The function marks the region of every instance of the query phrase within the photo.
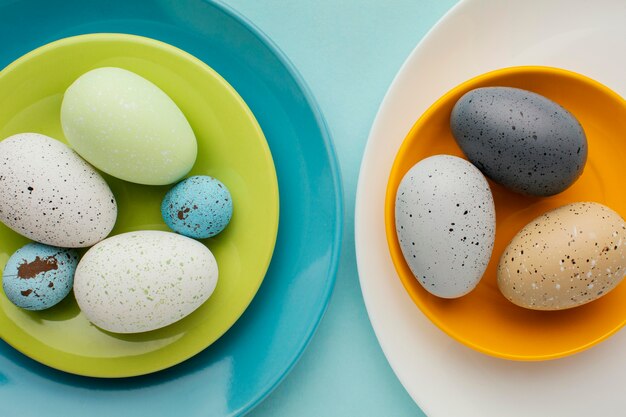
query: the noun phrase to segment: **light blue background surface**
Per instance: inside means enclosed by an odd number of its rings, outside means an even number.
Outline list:
[[[354,249],[354,201],[360,161],[372,122],[383,97],[400,66],[417,43],[445,12],[455,4],[456,0],[229,0],[225,2],[246,16],[274,40],[298,68],[315,95],[325,116],[334,140],[343,176],[346,215],[342,254],[336,286],[327,312],[314,338],[298,364],[273,394],[249,414],[253,417],[260,417],[409,416],[423,416],[394,375],[378,344],[368,319],[359,286]]]

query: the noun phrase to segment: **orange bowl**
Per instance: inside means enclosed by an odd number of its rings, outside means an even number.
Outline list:
[[[498,262],[505,247],[520,229],[533,219],[549,210],[572,202],[595,201],[607,205],[626,218],[626,196],[623,190],[624,172],[621,165],[626,163],[626,102],[620,96],[601,84],[585,76],[556,68],[527,66],[501,69],[474,78],[454,88],[432,105],[415,124],[404,141],[395,159],[388,182],[385,205],[385,221],[387,240],[394,265],[403,284],[415,303],[430,320],[451,337],[472,348],[490,355],[508,359],[534,361],[564,357],[595,345],[619,330],[626,322],[626,284],[622,284],[601,299],[573,309],[558,311],[532,311],[516,306],[504,298],[497,287],[496,272]],[[536,92],[560,104],[574,115],[584,128],[588,142],[588,159],[583,175],[566,191],[548,198],[529,197],[516,194],[490,181],[496,209],[496,236],[492,258],[482,279],[474,291],[458,299],[442,299],[428,293],[413,276],[401,252],[395,228],[395,199],[398,186],[406,172],[419,161],[432,155],[447,154],[465,157],[452,136],[449,123],[451,110],[458,99],[465,93],[473,89],[487,86],[509,86]]]

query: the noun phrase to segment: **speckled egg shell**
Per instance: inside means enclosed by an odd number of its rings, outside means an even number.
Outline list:
[[[102,67],[85,73],[68,88],[64,95],[61,110],[61,122],[64,133],[72,147],[85,159],[99,169],[115,177],[131,182],[150,185],[161,185],[174,183],[186,175],[194,164],[197,153],[197,143],[193,130],[182,112],[170,97],[156,85],[134,73],[120,68]]]
[[[44,310],[57,304],[67,296],[72,288],[74,275],[78,262],[78,254],[75,250],[55,247],[37,243],[29,243],[16,251],[9,259],[3,271],[3,289],[8,299],[17,306],[29,310]]]
[[[470,292],[479,282],[489,262],[494,244],[495,230],[495,209],[492,195],[487,181],[477,168],[463,159],[446,155],[438,155],[424,159],[410,169],[403,178],[397,191],[395,208],[396,228],[402,253],[415,277],[426,290],[437,296],[445,298],[457,298]]]
[[[587,202],[570,204],[550,211],[532,221],[515,236],[503,253],[498,266],[498,285],[503,295],[516,305],[535,310],[560,310],[574,307],[593,301],[609,292],[620,283],[626,271],[626,225],[620,215],[609,208],[600,204]]]
[[[77,268],[74,283],[74,293],[79,306],[89,321],[102,329],[117,333],[134,333],[148,331],[164,327],[188,316],[208,299],[215,289],[218,278],[218,269],[216,261],[210,250],[198,241],[174,233],[159,231],[138,231],[113,236],[92,247],[82,258]]]
[[[105,238],[114,227],[117,215],[117,207],[115,199],[110,189],[104,180],[94,169],[63,143],[49,137],[34,133],[25,133],[12,136],[0,142],[0,220],[7,226],[16,232],[35,241],[54,246],[75,248],[90,246]]]
[[[469,160],[479,168],[486,176],[518,193],[539,196],[549,196],[562,192],[575,182],[583,172],[587,157],[587,143],[585,134],[580,124],[572,114],[556,103],[538,94],[521,89],[505,87],[487,87],[473,90],[461,97],[452,110],[450,124],[455,139]]]
[[[168,192],[162,202],[161,209],[162,216],[166,224],[174,231],[186,236],[198,239],[202,239],[215,236],[227,226],[231,219],[233,211],[233,202],[229,191],[225,185],[213,177],[207,176],[193,176],[179,183]]]

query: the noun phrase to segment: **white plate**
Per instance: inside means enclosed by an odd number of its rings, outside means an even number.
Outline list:
[[[408,58],[385,97],[373,126],[362,163],[357,193],[355,226],[357,259],[361,285],[370,319],[383,350],[394,371],[411,396],[429,416],[602,416],[626,415],[626,331],[622,331],[607,341],[585,352],[556,361],[525,363],[496,359],[471,350],[454,341],[438,329],[418,310],[404,290],[393,267],[386,243],[383,212],[385,188],[394,157],[410,127],[433,102],[452,87],[474,76],[497,68],[518,65],[549,65],[577,71],[600,81],[624,96],[626,91],[626,0],[537,0],[515,1],[491,0],[467,0],[454,7],[432,30]]]

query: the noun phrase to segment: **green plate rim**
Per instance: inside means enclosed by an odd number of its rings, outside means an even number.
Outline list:
[[[156,365],[143,370],[120,371],[114,368],[90,367],[86,370],[83,361],[71,361],[63,360],[62,366],[51,360],[46,356],[32,351],[18,343],[13,343],[4,336],[12,328],[20,329],[5,315],[4,310],[0,309],[0,338],[9,345],[23,354],[38,362],[55,369],[77,375],[99,378],[120,378],[140,376],[160,371],[176,365],[196,355],[221,338],[241,317],[256,295],[265,278],[268,269],[273,256],[278,233],[280,212],[280,197],[275,165],[270,149],[264,134],[256,118],[244,100],[232,86],[217,72],[204,62],[187,52],[170,44],[144,36],[121,33],[104,32],[86,34],[67,37],[43,45],[23,55],[12,62],[0,71],[0,79],[23,63],[58,47],[86,42],[111,41],[128,41],[159,49],[180,56],[185,60],[198,67],[215,79],[232,95],[253,125],[259,136],[265,157],[272,168],[272,195],[268,195],[268,199],[272,199],[274,216],[265,220],[272,225],[271,247],[263,261],[263,273],[247,302],[236,314],[234,320],[228,325],[209,343],[196,343],[186,354],[178,355],[172,360],[161,360]],[[77,355],[66,354],[73,357]]]

